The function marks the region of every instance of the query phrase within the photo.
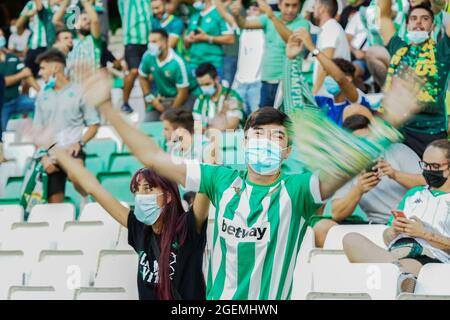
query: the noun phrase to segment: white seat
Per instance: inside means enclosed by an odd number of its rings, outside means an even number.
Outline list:
[[[54,249],[56,244],[57,236],[50,227],[48,223],[42,222],[40,223],[14,223],[11,228],[11,231],[6,239],[2,243],[2,250],[23,250],[25,257],[24,256],[25,261],[21,268],[23,268],[25,272],[30,272],[34,264],[38,262],[39,254],[41,250]]]
[[[16,160],[18,168],[20,175],[24,173],[26,168],[27,162],[34,154],[36,149],[34,145],[29,143],[10,143],[4,151],[4,158],[11,160]]]
[[[333,293],[327,293],[311,292],[306,295],[306,300],[372,300],[370,296],[366,293],[341,293],[337,294]]]
[[[115,249],[120,250],[134,250],[128,243],[128,229],[124,227],[122,227],[120,228],[119,239],[117,245]]]
[[[106,249],[113,249],[116,244],[116,239],[114,235],[111,235],[110,229],[104,226],[103,222],[99,221],[78,221],[76,222],[66,222],[63,232],[57,246],[58,250],[81,250],[85,256],[88,269],[91,270],[96,270],[99,251]]]
[[[95,287],[122,287],[126,289],[130,296],[130,299],[138,299],[136,275],[138,267],[138,256],[134,251],[128,250],[103,250],[100,254],[98,268],[95,280]]]
[[[19,173],[19,169],[16,160],[9,160],[11,161],[7,161],[0,164],[0,197],[4,195],[6,184],[7,182],[9,177],[19,176],[22,173]]]
[[[339,250],[325,249],[318,248],[311,250],[308,259],[309,263],[324,264],[332,265],[337,264],[346,264],[350,262],[347,257],[344,251],[343,250]]]
[[[115,288],[106,288],[91,287],[87,288],[81,288],[75,291],[74,300],[133,300],[133,297],[130,297],[129,293],[125,289],[121,287]]]
[[[20,118],[18,119],[9,119],[6,127],[6,131],[19,131],[24,125],[27,121],[31,121],[28,119]]]
[[[14,223],[18,223],[23,222],[24,218],[24,211],[22,206],[18,205],[0,205],[0,246],[3,241],[10,234],[11,228]]]
[[[78,220],[81,221],[102,221],[104,225],[111,228],[111,230],[115,230],[116,238],[117,242],[119,239],[119,237],[121,226],[99,203],[88,203],[84,207]],[[130,206],[125,202],[120,203],[128,208]]]
[[[392,300],[396,298],[397,292],[397,281],[399,273],[398,267],[393,264],[387,263],[382,264],[370,263],[340,263],[332,265],[327,264],[323,264],[318,261],[313,260],[311,264],[313,271],[313,283],[311,292],[322,293],[349,294],[347,293],[360,294],[363,296],[367,294],[373,299]]]
[[[291,300],[304,300],[311,286],[312,282],[312,270],[309,264],[309,255],[311,251],[315,248],[315,238],[314,231],[311,227],[307,227],[299,252],[297,256],[296,263],[293,275],[293,284],[291,296]]]
[[[94,270],[89,269],[86,258],[81,250],[61,251],[63,250],[45,250],[40,253],[39,261],[33,268],[27,285],[36,286],[40,286],[49,285],[54,287],[56,291],[58,299],[73,299],[73,291],[81,287],[89,286],[91,277],[93,280]]]
[[[328,249],[342,250],[343,246],[342,241],[345,235],[353,232],[362,234],[377,245],[383,248],[387,248],[383,240],[383,233],[387,226],[383,225],[337,225],[339,226],[334,226],[328,231],[323,248]]]
[[[54,228],[56,231],[61,232],[63,231],[64,224],[69,221],[75,221],[75,210],[74,206],[70,203],[59,203],[57,204],[43,204],[35,205],[32,209],[28,218],[28,222],[48,222],[51,228]]]
[[[17,139],[18,134],[14,131],[6,131],[2,133],[3,147],[6,149],[9,145],[9,144],[18,142]]]
[[[4,300],[7,298],[8,294],[9,287],[13,285],[23,285],[23,272],[22,268],[24,265],[24,255],[23,251],[17,250],[19,251],[0,251],[0,270],[1,268],[0,277],[0,300]]]
[[[419,273],[415,290],[415,294],[430,295],[450,295],[450,265],[442,263],[431,263],[423,266]]]
[[[48,286],[39,286],[35,287],[25,286],[12,286],[9,290],[8,299],[11,300],[59,300],[57,292],[54,287]]]

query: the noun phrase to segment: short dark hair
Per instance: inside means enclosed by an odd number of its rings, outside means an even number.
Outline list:
[[[319,0],[321,4],[325,6],[327,9],[329,15],[334,18],[336,15],[338,11],[338,4],[336,0]]]
[[[46,62],[55,62],[63,64],[65,67],[66,63],[66,59],[64,53],[59,50],[55,48],[51,48],[38,55],[36,59],[36,64],[39,64],[45,61]]]
[[[154,29],[156,30],[152,30],[151,33],[155,33],[160,35],[164,40],[168,40],[169,36],[166,30],[162,29]]]
[[[279,110],[272,107],[262,107],[256,111],[251,114],[247,120],[244,127],[244,132],[247,132],[250,128],[254,128],[263,125],[267,125],[271,124],[280,125],[284,126],[287,130],[288,134],[288,143],[290,146],[292,142],[291,138],[292,126],[292,122],[288,115],[284,113]]]
[[[217,70],[214,65],[213,65],[209,63],[203,63],[199,65],[195,71],[195,74],[197,78],[205,76],[207,74],[209,74],[213,80],[214,79],[217,77]]]
[[[182,127],[183,128],[187,130],[192,134],[194,131],[194,121],[192,112],[191,112],[187,110],[177,108],[175,109],[170,109],[164,112],[161,116],[161,120],[164,120],[169,122],[176,128]]]
[[[333,61],[339,68],[343,73],[349,76],[354,77],[355,72],[356,70],[354,66],[350,61],[340,58],[337,58],[333,59]]]
[[[438,148],[444,151],[446,159],[449,160],[450,160],[450,141],[446,139],[439,139],[430,143],[427,147],[427,148],[432,147]]]
[[[434,21],[434,13],[431,8],[431,4],[429,3],[422,3],[420,4],[410,8],[407,14],[407,18],[406,22],[409,23],[409,20],[411,15],[414,10],[418,9],[422,9],[427,11],[430,15],[433,21]]]
[[[56,28],[56,39],[58,39],[59,35],[62,33],[71,33],[71,32],[68,28],[64,27],[60,27],[62,26]]]
[[[346,129],[352,132],[362,129],[366,129],[369,127],[370,121],[367,117],[364,116],[359,114],[355,114],[350,116],[345,119],[342,126]]]

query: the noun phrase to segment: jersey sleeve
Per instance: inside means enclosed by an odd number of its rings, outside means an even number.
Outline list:
[[[267,15],[260,15],[258,18],[258,20],[262,26],[262,30],[263,28],[265,32],[266,31],[268,22],[268,18]]]
[[[220,34],[223,35],[228,35],[233,34],[233,31],[231,27],[224,19],[220,19],[219,21],[220,27]]]
[[[182,88],[189,87],[188,70],[187,72],[186,64],[181,59],[179,60],[178,61],[178,67],[175,74],[176,87],[178,88]]]
[[[295,175],[290,176],[289,181],[290,186],[287,192],[291,192],[294,194],[290,194],[290,197],[293,201],[294,206],[293,211],[300,213],[304,217],[307,222],[311,216],[315,214],[318,209],[323,205],[323,201],[320,192],[320,184],[318,174],[306,173]]]
[[[177,19],[175,18],[171,27],[169,34],[173,36],[181,37],[184,31],[184,25],[181,19]]]
[[[145,53],[140,63],[139,68],[139,74],[144,77],[148,77],[151,73],[150,66],[150,62],[151,56],[149,53]]]

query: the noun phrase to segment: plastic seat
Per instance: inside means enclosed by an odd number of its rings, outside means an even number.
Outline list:
[[[297,256],[295,267],[293,275],[293,284],[291,296],[291,300],[304,300],[311,287],[312,277],[312,272],[311,267],[309,263],[309,255],[311,251],[315,249],[315,238],[314,231],[311,227],[307,227],[300,249]]]
[[[24,218],[24,210],[22,206],[18,205],[0,205],[0,245],[2,240],[6,238],[11,230],[11,228],[14,223],[18,223],[23,222]]]
[[[163,125],[162,121],[152,121],[150,122],[144,122],[140,124],[139,129],[148,135],[153,137],[158,138],[162,137],[163,133]]]
[[[45,204],[35,205],[32,209],[28,218],[28,222],[48,222],[51,228],[55,228],[55,232],[62,232],[65,223],[69,221],[75,221],[75,209],[73,205],[69,203],[59,203],[57,204]]]
[[[25,172],[28,159],[32,158],[33,154],[34,154],[36,149],[34,145],[29,143],[11,143],[4,151],[4,158],[11,160],[16,160],[19,172],[22,176]]]
[[[90,155],[86,157],[85,164],[86,168],[96,177],[98,173],[104,171],[104,162],[99,156],[95,155]]]
[[[122,146],[122,140],[120,136],[112,126],[101,126],[99,128],[95,138],[88,143],[90,143],[96,140],[103,140],[105,139],[112,140],[116,143],[116,147],[115,151],[117,150],[121,150]]]
[[[76,290],[75,293],[74,300],[132,300],[135,296],[130,297],[129,293],[125,289],[121,287],[115,288],[107,288],[91,287],[86,288],[81,288]]]
[[[9,177],[6,185],[4,194],[2,198],[21,198],[22,194],[22,189],[24,177],[22,176],[20,177]]]
[[[0,197],[4,197],[5,189],[7,182],[10,177],[19,176],[18,167],[17,168],[17,163],[14,159],[13,161],[6,161],[0,164]]]
[[[40,253],[39,262],[33,268],[27,285],[36,286],[43,286],[48,285],[53,286],[56,290],[58,299],[72,299],[74,290],[85,286],[89,286],[91,277],[93,280],[94,270],[89,269],[89,262],[81,250],[72,250],[68,251],[60,250],[45,250]]]
[[[87,155],[96,156],[100,158],[103,164],[104,169],[108,165],[110,156],[118,150],[118,146],[116,141],[111,138],[107,138],[101,139],[97,138],[90,141],[86,144],[85,151]]]
[[[398,267],[390,263],[379,264],[375,263],[350,263],[324,264],[319,261],[311,261],[313,272],[313,280],[311,292],[320,293],[332,293],[336,294],[336,298],[339,298],[339,294],[360,294],[361,298],[368,295],[375,300],[394,300],[397,294],[397,281],[399,273]]]
[[[125,288],[130,295],[137,299],[138,295],[136,277],[136,273],[138,266],[138,256],[136,252],[129,250],[124,251],[122,250],[103,250],[100,252],[99,259],[98,268],[95,280],[95,286],[98,287],[107,287],[105,286],[121,287]]]
[[[124,227],[121,227],[120,230],[119,235],[119,239],[117,245],[115,249],[118,250],[134,250],[128,243],[128,229]]]
[[[66,222],[63,232],[57,243],[57,250],[81,250],[85,256],[86,265],[89,270],[95,270],[99,252],[105,249],[112,249],[115,247],[117,240],[117,234],[100,221],[79,221],[75,222]]]
[[[7,298],[8,294],[9,287],[13,285],[23,285],[23,267],[25,262],[24,259],[24,255],[23,251],[19,250],[15,251],[8,251],[2,250],[0,253],[0,264],[1,268],[0,277],[0,300],[4,300]]]
[[[139,169],[143,167],[143,166],[133,155],[129,154],[125,154],[113,153],[110,158],[110,162],[109,171],[112,172],[123,172],[127,171],[132,175]]]
[[[55,288],[48,286],[12,286],[9,290],[8,296],[8,300],[58,300],[59,298]]]
[[[373,242],[382,248],[386,248],[383,238],[383,233],[387,226],[383,225],[338,225],[331,228],[328,233],[323,247],[325,249],[331,249],[342,250],[343,246],[342,241],[345,235],[352,232],[359,233],[366,237]]]
[[[430,295],[445,295],[450,296],[450,265],[442,263],[431,263],[423,266],[419,273],[417,282],[415,290],[415,294]]]
[[[128,171],[126,172],[99,173],[98,178],[103,187],[111,193],[115,198],[126,202],[130,204],[134,203],[134,199],[129,187],[132,176]]]

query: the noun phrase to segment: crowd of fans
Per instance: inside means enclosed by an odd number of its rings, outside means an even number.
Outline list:
[[[338,224],[389,224],[384,236],[388,251],[381,249],[359,234],[350,234],[344,240],[345,251],[351,262],[388,262],[396,264],[401,270],[399,281],[400,291],[413,291],[416,277],[423,263],[450,262],[450,226],[447,221],[450,187],[450,148],[446,102],[448,76],[450,69],[450,5],[444,0],[280,0],[276,3],[262,0],[118,0],[125,56],[116,58],[108,49],[108,35],[103,24],[107,21],[103,4],[93,0],[30,0],[16,19],[10,20],[10,30],[0,30],[0,88],[1,132],[6,130],[10,118],[29,116],[36,128],[48,129],[56,147],[40,159],[48,178],[47,202],[63,202],[67,176],[83,198],[90,194],[120,223],[129,229],[129,242],[140,254],[138,278],[140,298],[227,299],[286,299],[290,296],[295,258],[307,224],[314,228],[317,246],[323,246],[328,230]],[[311,102],[335,125],[364,139],[371,136],[371,124],[380,117],[400,130],[405,140],[390,145],[357,176],[334,184],[307,170],[291,175],[284,174],[282,163],[293,152],[289,110],[286,103],[286,87],[295,71],[301,74],[302,94],[313,96]],[[147,169],[138,170],[130,184],[135,197],[135,209],[130,211],[108,193],[84,167],[85,147],[104,122],[112,125],[132,152]],[[213,134],[237,129],[244,131],[247,169],[240,173],[222,165]],[[165,143],[160,147],[123,118],[136,111],[129,96],[138,81],[145,106],[145,121],[163,121]],[[201,264],[210,201],[215,207],[214,240],[205,292]],[[123,72],[123,98],[119,108],[112,108],[109,72],[114,69]],[[397,78],[416,83],[414,104],[420,107],[417,113],[396,90]],[[203,162],[176,162],[163,151],[181,158]],[[188,198],[189,208],[185,214],[179,192]],[[285,67],[292,60],[300,61],[296,70]],[[0,140],[0,162],[4,160]],[[200,153],[194,146],[199,141]]]

